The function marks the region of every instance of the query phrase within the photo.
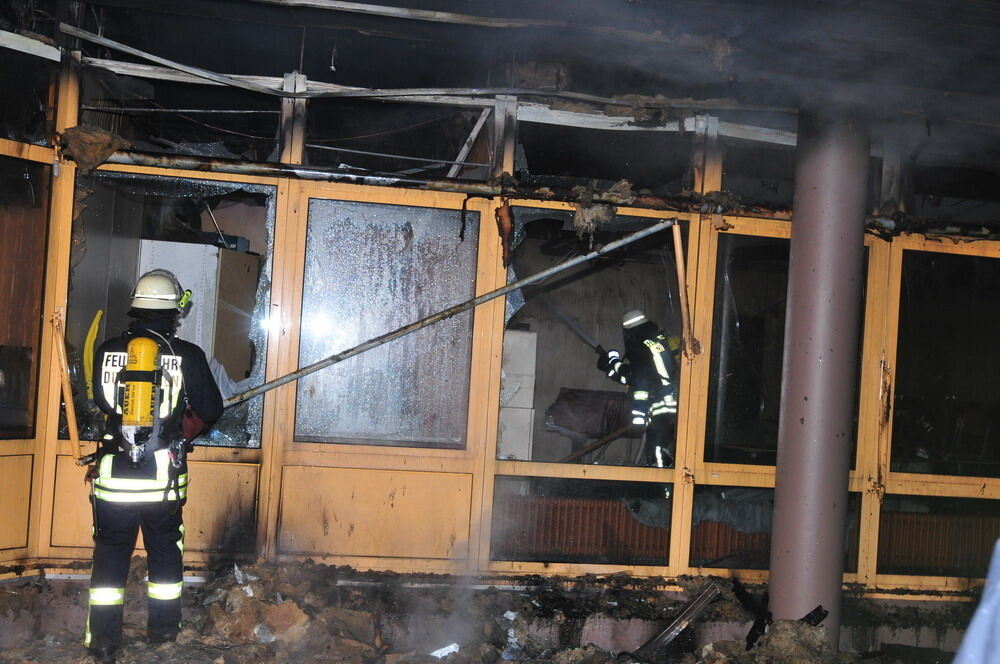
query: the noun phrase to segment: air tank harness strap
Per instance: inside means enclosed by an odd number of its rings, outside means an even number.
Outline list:
[[[161,369],[151,370],[135,370],[123,369],[120,373],[120,382],[141,382],[150,383],[154,385],[159,385],[161,378]]]
[[[177,503],[178,509],[181,505],[179,481],[180,469],[182,468],[184,460],[188,451],[193,448],[192,439],[190,441],[185,437],[182,441],[173,443],[168,448],[168,455],[169,459],[167,488],[164,495],[164,501],[168,499],[171,486],[176,490]],[[191,409],[189,400],[185,390],[183,397],[186,412]]]
[[[167,471],[168,479],[164,493],[164,502],[168,501],[172,489],[175,493],[178,509],[181,504],[181,492],[179,482],[180,470],[182,467],[185,454],[185,444],[182,440],[181,442],[173,443],[168,447],[168,462]]]

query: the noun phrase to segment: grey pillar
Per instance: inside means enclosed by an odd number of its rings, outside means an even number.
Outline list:
[[[769,590],[774,618],[798,619],[820,604],[830,612],[825,622],[835,648],[839,635],[850,457],[854,428],[863,270],[863,240],[870,141],[861,124],[828,113],[802,112],[799,121],[779,431]]]

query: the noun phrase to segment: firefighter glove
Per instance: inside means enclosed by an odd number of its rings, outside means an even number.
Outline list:
[[[205,423],[190,406],[187,406],[183,414],[182,421],[182,433],[185,443],[190,443],[201,434],[205,427]]]
[[[616,362],[620,361],[621,357],[619,351],[613,349],[604,354],[599,357],[597,363],[597,368],[604,372],[610,371]]]

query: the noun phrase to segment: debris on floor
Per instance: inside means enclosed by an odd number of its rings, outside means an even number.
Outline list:
[[[485,580],[450,576],[371,573],[313,563],[230,565],[215,570],[208,582],[188,587],[184,596],[184,625],[176,643],[153,645],[145,641],[145,560],[135,558],[127,584],[123,646],[117,660],[122,664],[246,664],[259,662],[373,664],[500,664],[507,661],[558,664],[609,664],[620,660],[680,617],[686,605],[702,594],[713,601],[670,646],[645,655],[648,664],[787,664],[807,662],[890,664],[898,660],[889,658],[832,657],[822,626],[776,621],[749,652],[742,640],[696,645],[692,630],[702,621],[718,621],[747,629],[753,619],[738,603],[728,580],[697,576],[679,580],[683,594],[663,592],[663,579],[638,579],[623,575],[566,579],[519,577],[515,587],[506,580]],[[80,642],[86,617],[86,581],[49,579],[41,576],[0,584],[0,664],[85,664],[90,660]],[[594,644],[602,623],[605,635],[619,630],[617,653]]]
[[[812,626],[802,621],[776,620],[769,626],[768,630],[749,651],[742,641],[724,641],[705,645],[696,654],[688,655],[682,660],[684,664],[914,664],[880,654],[862,655],[850,653],[834,653],[828,642],[826,629],[822,626]]]

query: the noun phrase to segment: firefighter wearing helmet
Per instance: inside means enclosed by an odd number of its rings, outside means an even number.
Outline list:
[[[649,320],[641,310],[633,309],[623,315],[624,356],[616,350],[610,350],[598,359],[598,368],[606,373],[607,378],[629,386],[630,417],[635,435],[645,435],[644,448],[645,463],[660,467],[674,467],[674,435],[677,411],[677,364],[673,353],[679,346],[679,340],[667,337],[655,323]]]
[[[204,352],[197,346],[174,336],[181,316],[187,307],[191,291],[183,291],[175,275],[165,270],[154,270],[139,277],[131,297],[130,323],[124,333],[103,343],[95,354],[94,401],[106,416],[106,430],[93,471],[94,553],[85,644],[99,662],[113,663],[121,638],[125,583],[138,532],[141,528],[148,557],[148,637],[151,642],[172,641],[180,630],[184,529],[182,517],[188,482],[186,455],[193,440],[221,415],[222,400]]]

